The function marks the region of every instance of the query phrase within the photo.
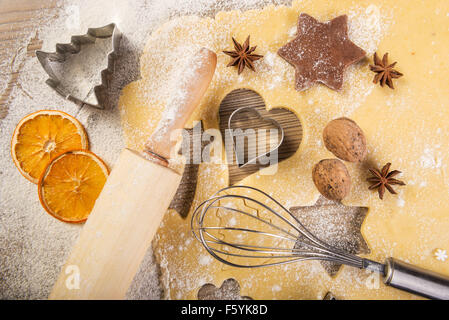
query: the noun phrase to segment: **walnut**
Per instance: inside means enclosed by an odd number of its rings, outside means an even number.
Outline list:
[[[316,187],[323,196],[331,200],[341,200],[349,194],[351,185],[351,178],[345,165],[343,162],[337,159],[324,159],[315,165],[312,172],[312,177]]]
[[[366,139],[362,130],[353,120],[344,117],[342,118],[334,119],[328,123],[323,132],[323,137],[324,143],[327,149],[340,159],[351,162],[362,162],[366,156],[367,151],[366,148]]]

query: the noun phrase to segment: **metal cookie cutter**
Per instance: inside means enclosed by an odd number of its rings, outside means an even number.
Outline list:
[[[114,22],[105,26],[97,28],[89,28],[86,34],[71,36],[71,43],[57,43],[55,52],[51,53],[40,51],[36,51],[36,56],[49,77],[45,82],[63,97],[80,105],[86,104],[101,109],[105,109],[106,90],[114,69],[114,61],[117,55],[119,49],[120,41],[122,35]],[[75,86],[68,86],[66,81],[59,76],[64,70],[65,64],[69,58],[79,53],[83,50],[83,45],[92,44],[96,44],[97,39],[107,39],[110,38],[108,49],[104,54],[107,55],[107,68],[97,72],[101,78],[101,82],[93,86],[89,85],[87,89],[77,87],[78,84],[72,83]],[[86,69],[92,66],[79,66]]]
[[[256,164],[257,160],[279,149],[282,144],[284,140],[284,130],[280,124],[275,120],[269,117],[265,118],[260,114],[260,112],[252,107],[241,107],[231,112],[233,113],[229,116],[228,123],[228,130],[232,141],[234,153],[236,157],[237,163],[239,168],[242,168],[250,164]],[[247,162],[244,162],[244,155],[245,154],[241,155],[237,152],[234,137],[235,139],[235,135],[233,134],[234,130],[232,123],[238,115],[244,112],[251,113],[255,115],[260,119],[264,120],[266,122],[270,122],[276,127],[277,127],[281,134],[278,144],[273,148],[269,149],[268,151],[248,160]],[[243,159],[240,158],[243,156]]]

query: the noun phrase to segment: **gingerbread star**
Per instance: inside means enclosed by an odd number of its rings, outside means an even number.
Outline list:
[[[365,51],[354,44],[348,37],[347,16],[342,15],[326,23],[321,23],[314,18],[306,14],[302,13],[298,19],[297,37],[279,49],[278,53],[281,57],[294,66],[296,70],[296,75],[295,86],[296,90],[301,91],[308,89],[316,82],[320,82],[334,90],[338,90],[342,88],[344,71],[348,66],[361,60],[365,55]]]

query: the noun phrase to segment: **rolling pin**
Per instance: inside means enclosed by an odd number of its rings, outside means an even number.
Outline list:
[[[203,47],[195,57],[195,64],[188,69],[188,76],[180,78],[179,89],[186,93],[174,108],[174,117],[163,116],[157,128],[145,145],[145,150],[141,153],[127,149],[122,151],[76,242],[68,259],[63,267],[48,299],[123,299],[157,230],[181,180],[181,175],[167,167],[171,150],[176,143],[170,136],[174,130],[182,129],[196,107],[200,102],[212,79],[215,70],[217,58],[215,53]]]

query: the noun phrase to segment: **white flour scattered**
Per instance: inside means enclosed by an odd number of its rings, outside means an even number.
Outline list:
[[[200,265],[207,265],[211,263],[212,259],[210,255],[204,255],[200,256],[198,261]]]
[[[272,287],[272,291],[275,292],[280,292],[282,289],[279,285],[275,285]]]
[[[177,47],[173,52],[173,57],[182,57],[181,61],[177,58],[178,66],[175,70],[174,74],[171,74],[172,79],[177,79],[177,81],[169,81],[169,86],[159,86],[163,89],[159,89],[159,94],[167,98],[165,111],[161,120],[155,130],[155,134],[151,137],[159,142],[167,134],[167,130],[180,114],[180,110],[184,106],[183,101],[187,100],[189,92],[188,89],[190,83],[194,82],[196,73],[203,65],[203,55],[197,55],[197,52],[202,48],[194,46],[188,46],[184,47]]]
[[[419,160],[422,167],[423,168],[434,168],[432,169],[440,168],[442,164],[442,159],[439,157],[435,155],[435,151],[428,148],[425,148]]]
[[[120,115],[115,107],[120,90],[126,83],[139,78],[138,59],[148,36],[155,27],[176,16],[190,14],[213,16],[218,11],[232,9],[250,9],[262,7],[268,3],[287,3],[291,1],[273,0],[227,0],[225,4],[220,0],[132,0],[128,1],[116,0],[80,1],[59,1],[56,9],[44,9],[32,18],[36,26],[34,30],[24,30],[24,37],[10,45],[10,58],[0,62],[0,90],[2,94],[8,85],[10,72],[21,70],[17,85],[13,89],[9,97],[8,110],[0,110],[0,144],[8,146],[14,127],[24,115],[43,109],[58,109],[77,117],[84,125],[88,133],[92,151],[96,153],[112,166],[123,146],[120,125]],[[0,152],[0,198],[0,268],[1,272],[0,299],[46,299],[61,267],[80,231],[82,226],[63,223],[47,215],[39,204],[36,187],[21,176],[11,160],[8,147],[3,147]],[[68,43],[72,35],[86,33],[87,28],[104,26],[114,21],[123,33],[120,62],[116,64],[116,74],[120,75],[111,85],[109,104],[113,107],[109,110],[98,110],[85,107],[81,109],[76,105],[60,97],[44,83],[48,77],[35,58],[27,55],[26,48],[31,39],[37,36],[43,41],[42,51],[54,52],[56,43]],[[162,297],[158,279],[158,271],[150,249],[128,293],[128,298],[145,299],[157,299]],[[98,82],[98,74],[84,72],[89,81],[84,87]],[[89,70],[102,70],[105,60],[89,63]]]
[[[289,0],[226,0],[133,0],[129,1],[117,0],[79,1],[69,0],[59,2],[59,8],[43,17],[40,21],[39,30],[33,30],[27,37],[14,45],[16,51],[11,52],[11,60],[0,63],[1,71],[17,71],[20,66],[23,70],[11,95],[8,114],[0,123],[0,144],[7,146],[14,127],[24,115],[40,109],[59,109],[75,116],[86,126],[91,144],[91,149],[112,166],[123,146],[119,111],[115,108],[120,90],[126,84],[140,77],[138,61],[146,40],[153,30],[162,23],[178,15],[192,14],[212,16],[218,11],[232,9],[248,9],[259,8],[269,3],[288,4]],[[0,158],[2,166],[0,170],[1,211],[0,220],[0,267],[1,273],[0,298],[46,298],[82,226],[62,223],[46,214],[39,203],[35,186],[21,176],[11,161],[8,148],[1,148]],[[81,109],[76,105],[61,98],[44,83],[47,77],[35,58],[27,57],[25,49],[28,41],[37,34],[44,41],[42,50],[53,52],[57,43],[68,43],[71,35],[86,33],[88,27],[99,27],[115,21],[123,33],[121,51],[122,55],[116,67],[116,78],[111,85],[109,102],[111,110],[98,110],[85,107]],[[386,26],[380,19],[380,14],[375,7],[353,9],[348,13],[350,24],[350,38],[370,55],[376,49]],[[128,298],[143,299],[156,299],[169,296],[169,292],[163,293],[159,281],[159,271],[150,249],[128,293]],[[284,79],[290,83],[294,81],[290,66],[274,52],[270,52],[261,60],[256,62],[256,69],[274,79],[267,89],[287,84]],[[168,81],[169,86],[162,88],[158,82],[148,88],[149,102],[156,97],[165,97],[167,106],[164,116],[168,122],[176,118],[176,103],[185,96],[185,92],[173,89],[178,83]],[[86,69],[76,70],[87,66],[75,64],[63,78],[79,83],[88,80],[81,88],[85,90],[98,81],[98,74],[91,71],[104,69],[105,60],[90,59]],[[173,281],[178,288],[195,288],[209,280],[207,275],[195,275],[183,274],[182,278],[170,273],[166,260],[162,259],[160,268],[165,270],[163,283],[167,284]],[[348,83],[355,88],[353,92],[363,92],[367,97],[373,88],[371,82],[358,79],[361,75],[350,68],[346,74]],[[165,55],[167,59],[180,56],[188,57],[196,48],[188,46],[174,48],[170,53],[158,51],[154,48],[156,54]],[[342,114],[349,114],[359,106],[355,101],[362,101],[349,94],[347,99],[342,102],[341,108]],[[429,154],[423,154],[422,166],[436,166]],[[213,260],[208,254],[197,258],[200,265],[207,266]],[[313,277],[322,272],[322,268],[317,267],[302,277]],[[321,101],[309,101],[309,105],[315,105],[319,118]],[[7,86],[8,79],[0,78],[0,91]],[[84,74],[83,79],[70,78],[70,74]],[[179,79],[182,74],[166,74],[170,78]],[[288,32],[291,39],[295,36],[296,26]],[[272,289],[277,292],[282,289],[276,285]],[[167,246],[166,251],[179,250]],[[331,232],[322,228],[323,234]],[[234,225],[236,221],[230,220],[230,224]]]
[[[397,202],[397,206],[400,207],[404,207],[405,205],[405,200],[401,198],[398,198]]]

